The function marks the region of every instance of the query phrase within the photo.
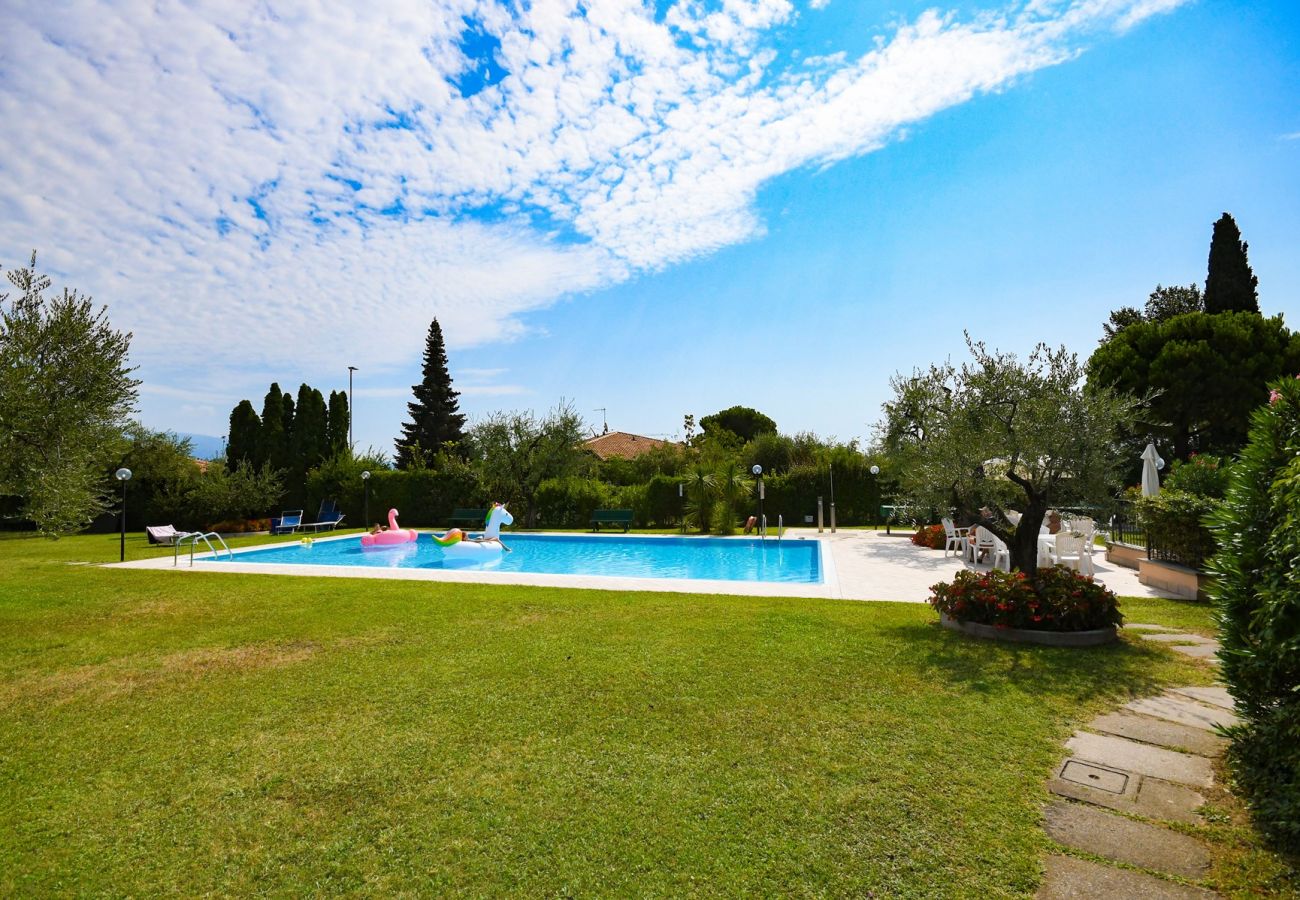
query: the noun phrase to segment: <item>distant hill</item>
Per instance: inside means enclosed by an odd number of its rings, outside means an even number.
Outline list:
[[[192,454],[195,458],[207,460],[221,457],[224,453],[222,437],[182,432],[173,432],[179,437],[189,439],[192,445]]]

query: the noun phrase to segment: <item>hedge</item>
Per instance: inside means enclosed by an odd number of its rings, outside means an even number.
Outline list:
[[[1236,702],[1241,722],[1230,729],[1229,762],[1259,824],[1282,848],[1300,852],[1300,381],[1289,380],[1274,387],[1271,403],[1253,413],[1248,444],[1232,470],[1224,503],[1210,522],[1221,547],[1209,566],[1216,579],[1210,590],[1220,629],[1222,676]]]

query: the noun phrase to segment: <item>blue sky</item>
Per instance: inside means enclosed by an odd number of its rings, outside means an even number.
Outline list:
[[[46,111],[29,135],[0,136],[0,260],[15,262],[35,245],[53,274],[107,302],[114,321],[133,330],[142,378],[141,417],[151,426],[220,435],[235,401],[260,397],[269,381],[340,389],[357,364],[357,443],[390,449],[409,398],[429,317],[442,320],[465,411],[548,407],[565,396],[597,426],[604,406],[612,429],[674,435],[683,418],[742,402],[770,413],[784,430],[867,437],[893,373],[962,352],[962,333],[1019,352],[1042,340],[1089,353],[1109,309],[1142,302],[1154,284],[1203,280],[1211,223],[1229,209],[1249,240],[1265,313],[1300,314],[1300,14],[1293,4],[1155,0],[1049,0],[995,7],[765,0],[641,7],[636,3],[534,4],[526,10],[480,3],[430,4],[392,0],[363,11],[322,6],[288,15],[230,9],[206,22],[196,11],[139,13],[109,4],[72,23],[35,4],[19,13],[19,51],[0,63],[0,112]]]

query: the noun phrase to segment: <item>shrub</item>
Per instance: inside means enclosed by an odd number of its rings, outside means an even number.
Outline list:
[[[1231,468],[1217,457],[1209,454],[1193,455],[1188,461],[1175,461],[1164,483],[1166,489],[1184,492],[1210,498],[1220,499],[1224,497]]]
[[[1210,521],[1221,546],[1209,568],[1217,578],[1211,590],[1220,629],[1222,673],[1243,721],[1229,731],[1232,742],[1227,758],[1258,822],[1276,843],[1293,852],[1300,850],[1300,568],[1295,564],[1300,557],[1300,381],[1290,380],[1275,387],[1271,403],[1253,413],[1248,443],[1234,466],[1223,505]]]
[[[931,549],[944,549],[946,545],[946,533],[943,525],[931,525],[922,527],[910,538],[913,544]]]
[[[957,620],[1008,628],[1060,631],[1085,631],[1120,625],[1122,619],[1115,594],[1091,578],[1060,566],[1040,569],[1032,582],[1024,573],[995,570],[987,572],[959,571],[951,583],[938,583],[931,588],[930,605],[939,612]]]
[[[1168,488],[1157,495],[1140,497],[1135,503],[1139,521],[1150,537],[1154,555],[1197,569],[1201,569],[1215,548],[1215,537],[1206,523],[1206,517],[1217,510],[1220,502],[1212,498]]]
[[[587,525],[594,510],[611,506],[614,501],[614,494],[611,488],[599,480],[576,477],[546,479],[539,484],[536,495],[538,520],[543,526],[558,527],[579,527]]]

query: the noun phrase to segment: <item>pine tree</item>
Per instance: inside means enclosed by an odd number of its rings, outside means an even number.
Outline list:
[[[255,467],[259,466],[261,461],[260,453],[261,421],[249,400],[242,400],[232,411],[230,417],[227,450],[226,449],[227,468],[233,470],[242,462],[246,462]]]
[[[438,321],[434,319],[429,328],[423,362],[423,381],[413,387],[415,401],[407,404],[411,421],[404,424],[402,438],[397,444],[397,467],[408,468],[417,457],[436,453],[449,443],[458,443],[463,441],[465,418],[458,410],[458,393],[452,388],[442,332]]]
[[[273,383],[265,397],[261,418],[261,440],[258,447],[257,462],[259,468],[268,463],[273,467],[283,469],[287,453],[287,438],[284,425],[285,417],[285,395],[280,389],[278,383]]]
[[[328,455],[335,456],[343,454],[349,447],[349,437],[350,415],[347,394],[342,391],[332,391],[329,399],[327,432],[328,440]]]
[[[1248,244],[1242,240],[1239,229],[1232,216],[1226,212],[1214,225],[1208,260],[1208,268],[1204,298],[1205,312],[1212,313],[1243,311],[1259,313],[1257,286],[1258,280],[1248,263]]]

